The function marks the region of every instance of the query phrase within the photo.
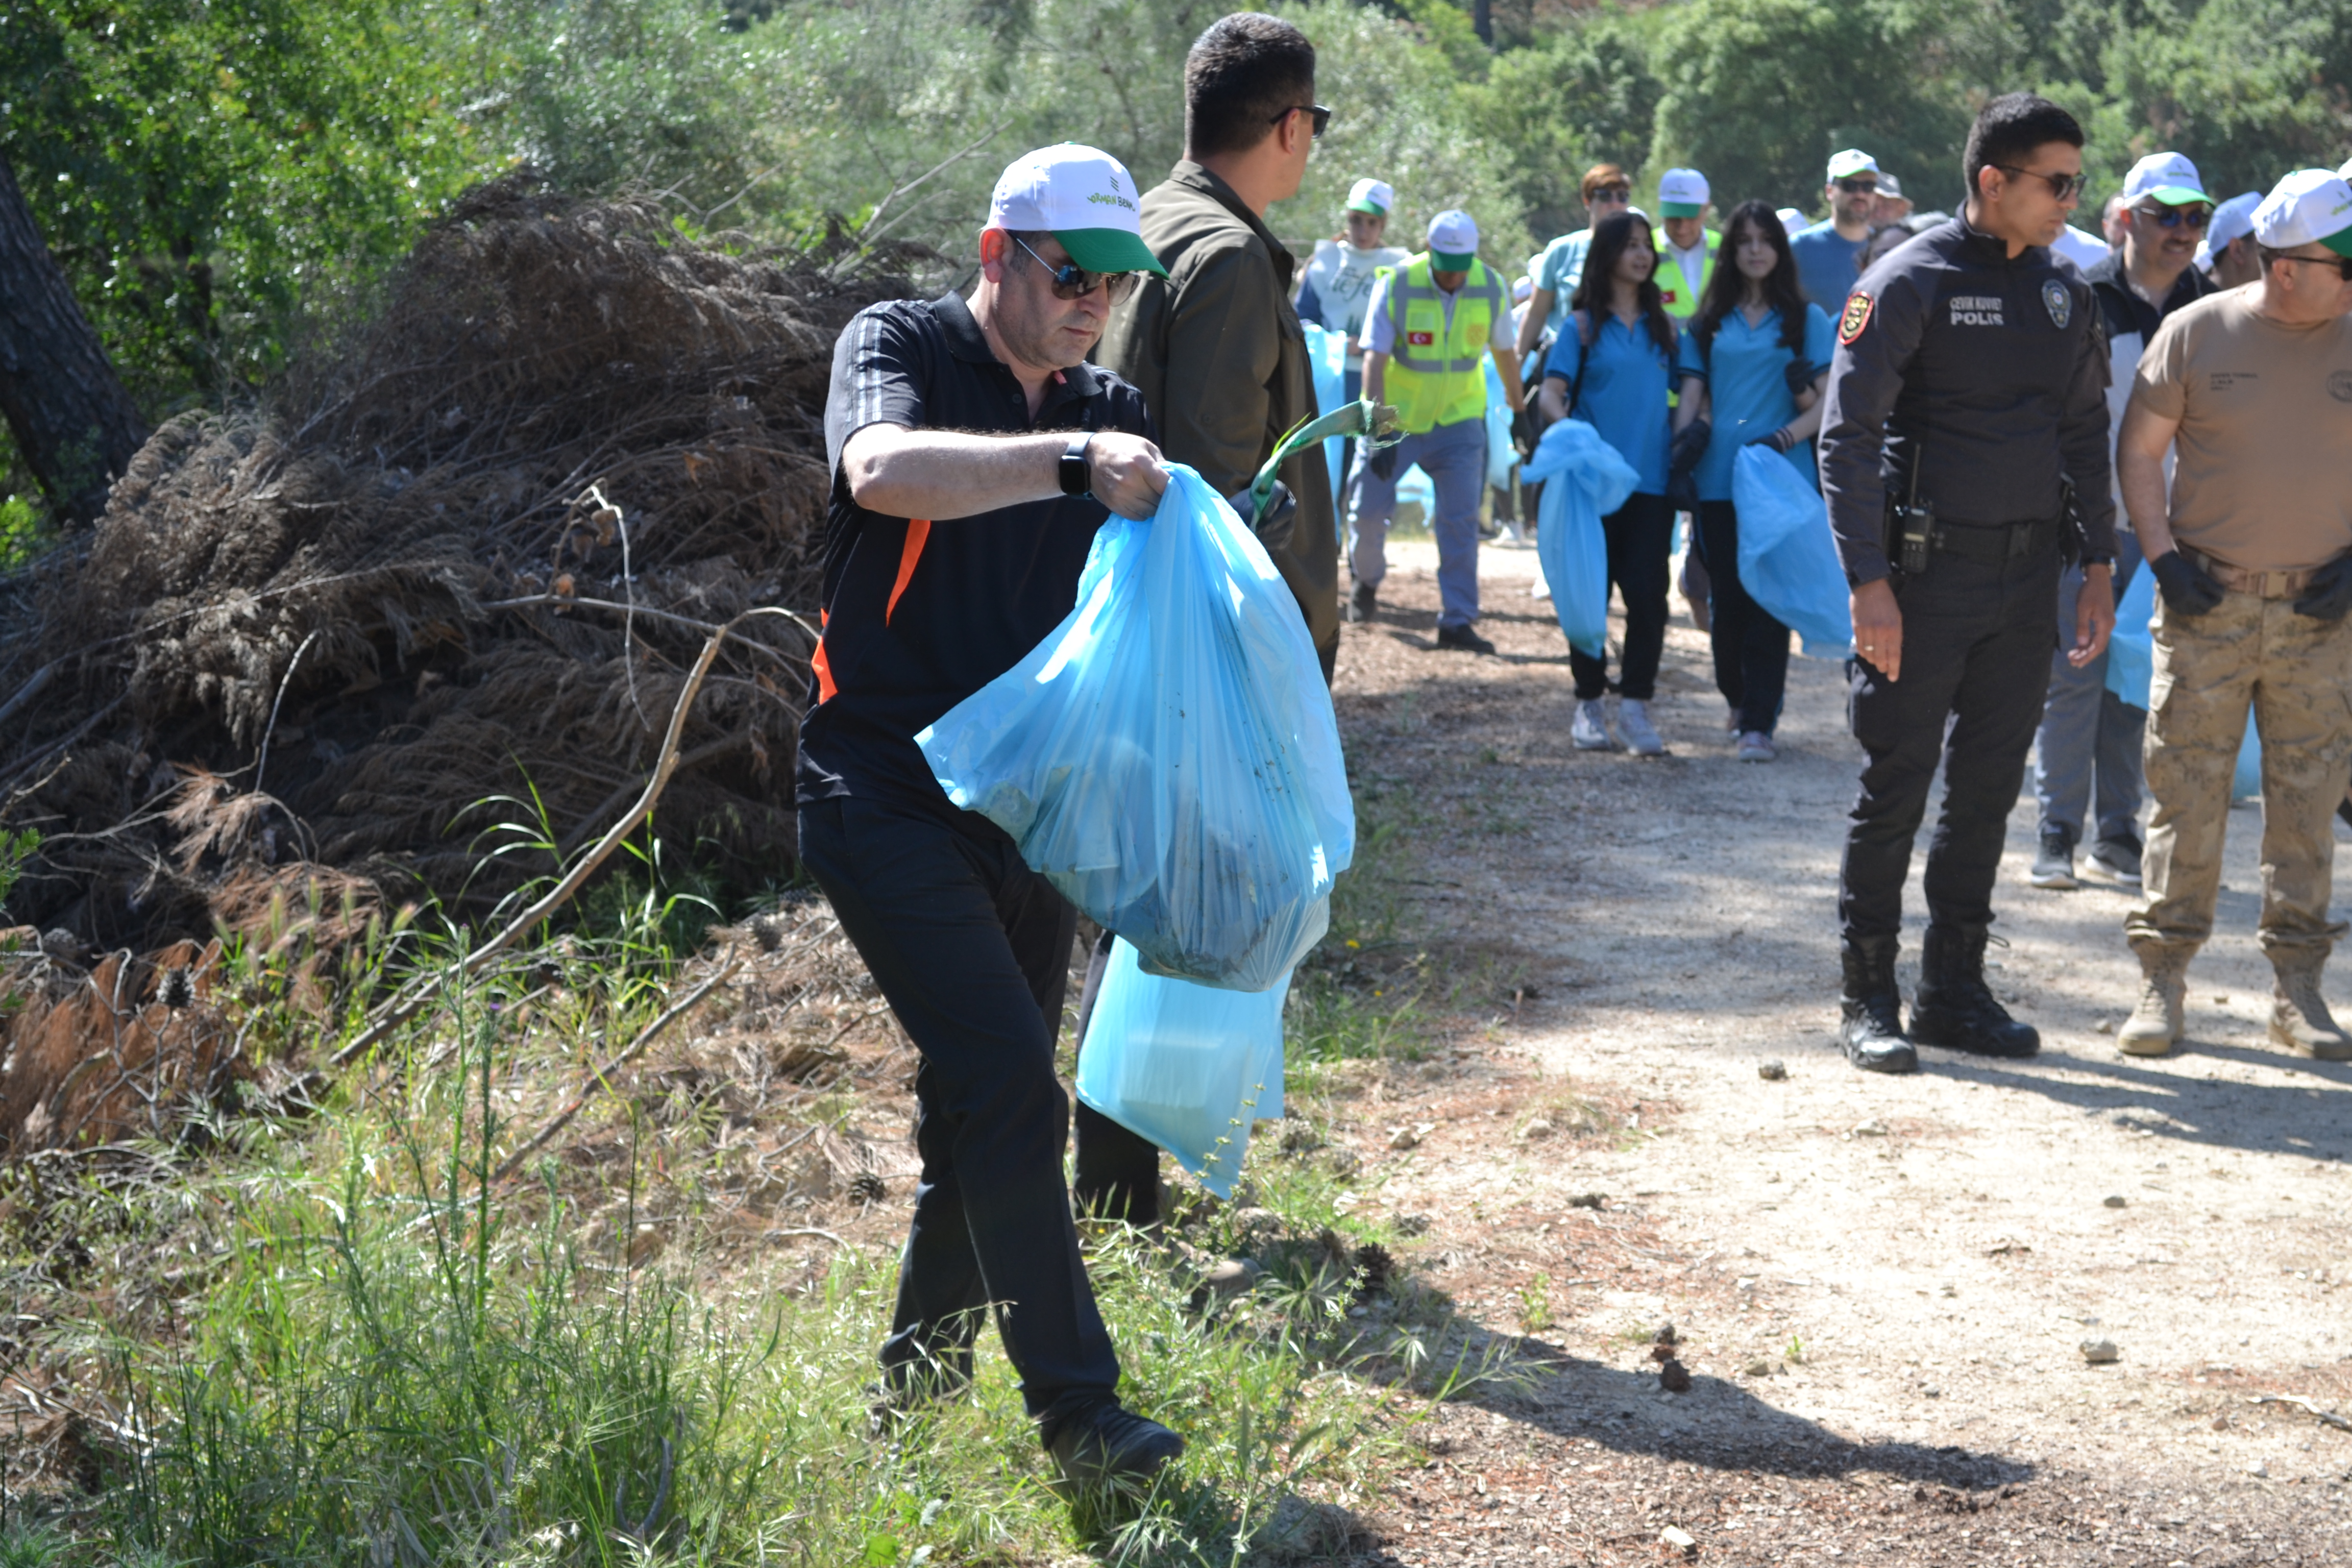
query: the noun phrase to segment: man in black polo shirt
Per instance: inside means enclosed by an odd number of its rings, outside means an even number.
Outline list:
[[[1068,615],[1094,535],[1108,513],[1148,518],[1168,482],[1139,394],[1086,361],[1117,300],[1159,264],[1139,237],[1135,184],[1116,159],[1068,143],[1018,159],[998,182],[981,246],[982,275],[971,300],[890,301],[858,313],[837,343],[825,424],[832,483],[825,548],[824,632],[800,735],[800,852],[921,1056],[916,1081],[922,1179],[904,1258],[893,1331],[883,1350],[885,1405],[899,1408],[967,1383],[979,1312],[992,1306],[1030,1414],[1064,1475],[1081,1483],[1143,1479],[1182,1450],[1181,1437],[1116,1403],[1118,1365],[1080,1258],[1061,1163],[1070,1109],[1053,1068],[1076,915],[992,822],[950,805],[911,737],[1022,658]]]

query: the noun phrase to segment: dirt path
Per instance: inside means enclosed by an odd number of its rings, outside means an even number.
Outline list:
[[[2253,942],[2258,812],[2234,812],[2221,935],[2193,972],[2189,1048],[2159,1062],[2121,1058],[2106,1034],[2129,1008],[2137,970],[2121,939],[2122,893],[2026,889],[2032,806],[2020,804],[2001,881],[1998,986],[2045,1037],[2038,1059],[1998,1064],[1935,1050],[1908,1079],[1855,1074],[1834,1050],[1833,879],[1858,752],[1843,731],[1840,667],[1797,660],[1776,765],[1732,761],[1701,637],[1678,609],[1656,716],[1674,754],[1652,761],[1570,749],[1570,672],[1549,605],[1526,595],[1533,552],[1484,552],[1490,660],[1434,651],[1433,551],[1402,544],[1376,627],[1349,629],[1337,689],[1360,790],[1412,786],[1426,925],[1516,966],[1531,990],[1447,1062],[1377,1077],[1344,1106],[1341,1133],[1363,1153],[1365,1204],[1430,1219],[1417,1254],[1436,1282],[1496,1331],[1533,1324],[1559,1363],[1531,1394],[1451,1407],[1433,1458],[1367,1520],[1360,1562],[2352,1563],[2352,1433],[2259,1395],[2296,1394],[2333,1410],[2352,1389],[2352,1068],[2282,1058],[2264,1044],[2269,972]],[[1696,1386],[1663,1393],[1648,1342],[1671,1319]],[[1915,875],[1903,981],[1914,982],[1920,919]],[[1417,1148],[1391,1150],[1392,1128],[1426,1126]],[[2088,1365],[2088,1340],[2112,1341],[2119,1361]]]

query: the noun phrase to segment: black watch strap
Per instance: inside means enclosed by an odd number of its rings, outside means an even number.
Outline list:
[[[1084,498],[1090,495],[1090,468],[1087,454],[1093,432],[1084,431],[1076,434],[1059,460],[1058,476],[1061,491],[1066,495]]]

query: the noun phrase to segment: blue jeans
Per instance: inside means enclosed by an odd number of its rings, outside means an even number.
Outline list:
[[[1478,618],[1477,556],[1479,507],[1484,495],[1486,449],[1486,424],[1483,416],[1406,436],[1392,450],[1395,461],[1387,479],[1363,466],[1356,507],[1349,520],[1349,562],[1356,582],[1376,587],[1385,575],[1385,542],[1400,478],[1416,465],[1432,479],[1437,513],[1431,522],[1439,550],[1440,627],[1467,626]]]
[[[2105,688],[2106,653],[2077,670],[2064,656],[2073,640],[2077,600],[2084,577],[2078,565],[2066,571],[2059,589],[2059,649],[2053,657],[2051,683],[2036,742],[2035,786],[2040,830],[2062,826],[2074,843],[2083,842],[2086,809],[2095,805],[2096,841],[2138,840],[2137,819],[2144,794],[2142,754],[2147,712],[2124,702]],[[2114,588],[2118,601],[2143,560],[2136,538],[2128,530],[2118,529]]]

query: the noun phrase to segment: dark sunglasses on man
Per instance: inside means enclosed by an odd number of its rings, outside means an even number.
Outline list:
[[[1837,190],[1848,195],[1874,195],[1878,187],[1874,177],[1846,177],[1835,182]]]
[[[1304,112],[1312,115],[1311,137],[1319,140],[1325,133],[1333,113],[1332,108],[1318,104],[1288,107],[1273,117],[1269,123],[1277,125],[1292,112]]]
[[[1588,205],[1629,205],[1631,198],[1630,185],[1610,185],[1597,188],[1589,199]]]
[[[1055,268],[1016,236],[1013,240],[1049,274],[1055,297],[1069,302],[1083,299],[1101,288],[1108,288],[1109,303],[1121,304],[1132,295],[1142,275],[1133,271],[1108,273],[1087,271],[1069,263]]]
[[[2335,266],[2343,281],[2352,282],[2352,257],[2333,256],[2326,257],[2315,257],[2266,253],[2265,258],[2308,264]]]
[[[2078,196],[2085,186],[2087,175],[2081,174],[2059,174],[2024,169],[2017,166],[1995,164],[1991,166],[2015,176],[2040,179],[2048,184],[2054,198],[2061,201]]]
[[[2134,209],[2137,214],[2153,220],[2158,226],[2169,229],[2185,225],[2192,230],[2202,231],[2208,227],[2212,215],[2212,207],[2194,205],[2178,207],[2158,205],[2138,206]]]

